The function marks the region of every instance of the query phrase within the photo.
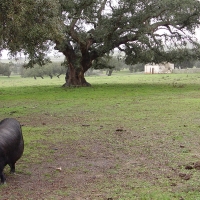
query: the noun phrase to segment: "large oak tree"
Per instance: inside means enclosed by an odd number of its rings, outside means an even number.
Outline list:
[[[84,74],[92,65],[92,63],[115,49],[117,49],[124,52],[126,62],[132,64],[141,63],[169,61],[173,62],[182,59],[186,57],[190,58],[199,56],[199,47],[194,36],[195,29],[199,26],[200,8],[200,2],[197,0],[0,0],[0,49],[8,49],[13,56],[18,52],[22,52],[28,56],[29,61],[28,66],[31,66],[38,62],[41,65],[48,61],[46,55],[49,46],[54,44],[56,49],[64,54],[67,64],[67,71],[64,86],[87,86],[91,85],[85,80]]]

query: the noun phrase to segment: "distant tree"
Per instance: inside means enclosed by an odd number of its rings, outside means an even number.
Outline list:
[[[198,68],[200,68],[200,60],[196,60],[198,61],[195,61],[194,66]]]
[[[104,55],[104,57],[101,57],[95,60],[94,61],[92,64],[92,68],[97,69],[107,69],[106,73],[108,76],[112,76],[111,75],[115,67],[115,64],[113,60],[114,60],[112,56],[108,55]]]
[[[59,79],[60,75],[67,73],[66,72],[66,67],[60,63],[52,62],[54,63],[49,63],[44,66],[44,74],[50,76],[51,80],[53,77],[53,76],[57,76]]]
[[[137,63],[139,64],[131,65],[130,64],[129,69],[131,73],[135,72],[139,72],[144,71],[144,68],[145,64],[141,63]]]
[[[13,62],[11,69],[11,71],[15,74],[20,74],[21,69],[22,65],[18,64],[14,64]]]
[[[195,60],[182,60],[182,61],[174,63],[174,66],[177,68],[182,68],[180,69],[189,68],[193,68],[195,65]]]
[[[0,75],[6,76],[10,77],[11,73],[11,67],[10,69],[11,64],[5,63],[0,63]]]
[[[107,54],[112,50],[117,48],[125,53],[125,60],[127,64],[147,63],[150,62],[158,63],[164,61],[177,62],[184,58],[192,58],[197,59],[199,56],[199,45],[196,41],[193,34],[195,30],[200,24],[200,0],[93,0],[41,0],[19,0],[1,0],[0,3],[0,49],[8,49],[13,56],[18,52],[24,52],[27,56],[29,60],[28,66],[32,66],[37,63],[42,65],[49,61],[46,55],[49,45],[55,44],[55,49],[63,53],[66,58],[68,65],[64,86],[70,86],[74,85],[85,86],[91,85],[85,80],[84,73],[92,67],[92,63]],[[188,50],[188,43],[192,44],[192,49]]]
[[[129,70],[132,74],[135,70],[134,67],[134,66],[135,65],[130,65]]]
[[[65,74],[66,72],[66,68],[60,63],[47,63],[49,64],[45,64],[42,68],[40,65],[34,65],[34,67],[30,68],[23,68],[21,72],[21,76],[24,77],[34,77],[36,79],[38,77],[44,78],[44,76],[49,76],[52,80],[53,76],[57,76],[59,78],[61,74]]]
[[[125,67],[127,65],[125,64],[123,59],[119,59],[115,56],[111,55],[106,54],[108,55],[104,55],[104,57],[101,57],[95,60],[92,65],[92,68],[97,69],[106,69],[106,74],[109,76],[111,76],[113,71],[115,71],[113,70],[119,71]]]

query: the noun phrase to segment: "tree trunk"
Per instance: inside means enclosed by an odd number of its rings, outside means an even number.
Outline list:
[[[84,76],[84,72],[83,68],[74,67],[72,64],[69,64],[67,70],[65,78],[65,85],[64,83],[63,87],[70,87],[91,86],[91,84],[87,82]]]
[[[72,87],[91,86],[91,84],[87,82],[84,76],[84,74],[92,65],[92,60],[95,58],[91,58],[90,53],[89,55],[88,49],[84,46],[81,47],[81,51],[79,46],[71,47],[73,46],[69,43],[67,43],[66,48],[64,51],[62,51],[66,58],[68,66],[67,65],[67,70],[65,78],[65,85],[64,83],[63,87]]]
[[[109,69],[108,71],[107,69],[107,75],[110,76],[112,75],[113,69]]]

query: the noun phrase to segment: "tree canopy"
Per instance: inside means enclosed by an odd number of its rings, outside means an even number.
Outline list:
[[[5,49],[9,50],[11,56],[15,56],[19,52],[27,55],[30,62],[30,66],[36,63],[43,64],[45,60],[45,56],[50,44],[57,38],[57,40],[62,33],[62,31],[59,27],[61,20],[59,20],[60,13],[58,13],[59,9],[59,1],[53,0],[54,1],[48,0],[0,0],[0,21],[1,25],[0,30],[0,50]]]
[[[157,63],[165,61],[178,61],[185,57],[192,58],[199,58],[199,45],[194,35],[195,29],[199,27],[200,21],[200,2],[196,0],[96,0],[0,0],[0,21],[1,25],[0,32],[0,49],[8,49],[13,56],[18,52],[22,52],[28,56],[29,61],[28,65],[31,66],[36,63],[41,65],[48,61],[46,56],[49,46],[54,44],[56,49],[64,54],[68,65],[64,86],[79,85],[84,86],[91,85],[84,79],[84,73],[91,67],[93,62],[109,53],[115,49],[124,52],[125,60],[128,64],[132,64],[153,62]]]

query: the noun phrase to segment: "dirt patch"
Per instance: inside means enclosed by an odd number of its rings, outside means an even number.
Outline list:
[[[80,154],[79,150],[85,142],[80,142],[71,145],[59,144],[59,147],[55,149],[55,153],[52,153],[51,158],[52,162],[44,162],[36,165],[34,164],[30,164],[27,170],[28,174],[23,172],[16,175],[12,175],[6,174],[7,178],[7,186],[2,188],[2,199],[12,199],[12,195],[16,199],[58,199],[65,199],[66,196],[68,200],[69,199],[77,199],[83,195],[89,186],[108,178],[108,176],[105,172],[115,167],[116,162],[113,156],[108,153],[98,144],[86,151]]]

